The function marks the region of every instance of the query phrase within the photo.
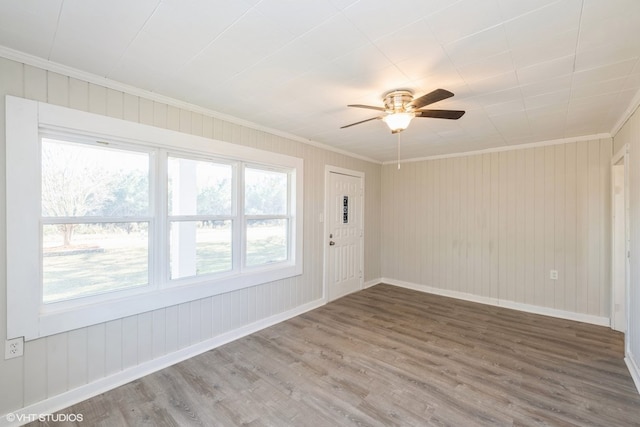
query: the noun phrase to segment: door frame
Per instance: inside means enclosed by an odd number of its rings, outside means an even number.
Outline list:
[[[359,289],[362,290],[364,286],[364,253],[365,221],[365,172],[353,170],[331,165],[325,165],[324,194],[324,213],[322,218],[323,226],[323,235],[321,240],[323,241],[323,294],[322,298],[325,303],[329,301],[328,276],[329,262],[329,232],[328,228],[329,208],[329,180],[332,173],[355,177],[360,179],[360,201],[361,205],[360,214],[360,222],[362,227],[360,235],[360,255],[359,253],[360,274]]]
[[[625,337],[629,327],[629,295],[630,273],[630,262],[629,255],[630,247],[629,240],[630,236],[629,221],[629,145],[625,144],[618,152],[613,155],[611,162],[611,267],[611,305],[610,326],[612,329],[619,330],[619,325],[616,327],[614,319],[615,307],[616,303],[620,303],[615,298],[615,287],[614,283],[615,269],[618,264],[615,249],[616,237],[614,219],[616,211],[615,200],[615,193],[614,170],[614,166],[623,166],[624,170],[623,186],[624,208],[624,242],[625,246],[624,257],[624,299],[623,303],[625,307]],[[625,351],[628,340],[625,339]]]

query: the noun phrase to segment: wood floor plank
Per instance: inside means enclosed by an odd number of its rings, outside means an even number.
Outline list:
[[[159,425],[338,426],[640,426],[640,397],[623,361],[623,335],[607,328],[421,293],[380,284],[228,344],[66,409],[64,413],[82,413],[90,425],[117,426]]]

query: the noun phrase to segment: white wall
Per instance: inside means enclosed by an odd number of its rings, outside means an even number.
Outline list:
[[[513,307],[607,324],[610,310],[610,164],[612,149],[611,138],[457,157],[404,163],[399,171],[395,165],[383,165],[382,182],[382,276],[391,282],[492,303],[511,302]],[[559,272],[559,280],[549,280],[552,268]]]
[[[301,276],[117,320],[25,343],[24,357],[8,360],[0,360],[0,419],[3,414],[49,399],[56,400],[56,396],[79,387],[121,376],[123,371],[169,359],[174,355],[231,332],[240,331],[243,327],[321,300],[323,271],[323,224],[319,222],[319,214],[324,213],[324,173],[326,164],[365,172],[365,282],[380,278],[379,253],[380,180],[381,166],[193,112],[93,84],[6,59],[0,58],[0,211],[0,341],[4,342],[6,335],[6,228],[12,224],[6,224],[5,169],[5,126],[4,95],[8,94],[230,142],[304,158],[304,214],[304,272]]]
[[[636,386],[640,391],[640,111],[636,109],[634,113],[614,137],[614,144],[616,152],[626,144],[629,144],[629,171],[630,235],[630,297],[628,309],[629,323],[626,336],[627,344],[627,363],[634,379]]]

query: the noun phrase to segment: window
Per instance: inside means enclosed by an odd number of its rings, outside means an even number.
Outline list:
[[[168,160],[168,203],[170,238],[170,278],[174,279],[204,275],[233,270],[232,250],[233,228],[237,221],[234,211],[233,183],[234,169],[231,165],[202,160],[171,156]]]
[[[12,97],[7,97],[7,184],[8,330],[9,337],[24,336],[27,340],[296,275],[302,273],[302,159],[295,158]]]
[[[149,174],[150,154],[96,146],[43,137],[41,141],[42,275],[43,303],[49,303],[133,287],[149,285],[149,231],[151,219],[149,212]]]
[[[246,266],[258,266],[285,261],[288,257],[288,241],[290,216],[287,191],[288,185],[288,175],[282,172],[267,170],[263,170],[253,167],[246,167],[244,176],[245,192],[244,207],[246,219]]]

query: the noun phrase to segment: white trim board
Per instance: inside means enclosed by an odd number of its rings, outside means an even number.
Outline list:
[[[633,355],[629,351],[624,359],[630,373],[636,388],[636,392],[640,393],[640,369],[637,364]]]
[[[293,309],[241,327],[218,336],[179,350],[119,372],[28,406],[8,413],[16,415],[51,414],[140,378],[228,343],[284,321],[327,304],[324,300],[320,299],[302,305]],[[17,421],[9,422],[5,414],[0,416],[0,427],[9,426],[17,426],[24,424]]]
[[[374,279],[367,281],[364,282],[363,289],[366,289],[375,286],[375,285],[383,283],[382,279],[381,278],[377,278],[375,279]]]
[[[636,93],[634,97],[625,111],[619,119],[615,124],[610,132],[612,136],[616,137],[615,136],[640,106],[640,89]]]
[[[424,285],[387,278],[380,278],[381,282],[392,285],[422,292],[454,298],[462,300],[511,309],[536,314],[597,325],[610,327],[610,319],[607,317],[603,317],[554,309],[545,307],[537,306],[496,298],[480,296],[461,292],[442,289]]]

